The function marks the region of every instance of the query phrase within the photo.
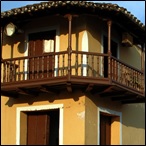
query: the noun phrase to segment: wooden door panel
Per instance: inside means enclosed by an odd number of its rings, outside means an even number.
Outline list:
[[[40,57],[35,57],[30,59],[29,67],[30,75],[30,79],[36,79],[37,77],[41,77],[41,73],[43,63],[42,65],[42,58]],[[34,41],[35,40],[29,42],[29,46],[30,56],[38,56],[43,54],[42,50],[43,44],[43,40],[36,40]]]
[[[53,52],[55,52],[55,39],[56,31],[54,30],[50,31],[48,31],[44,32],[34,33],[29,35],[29,56],[41,56],[43,57],[39,57],[30,59],[29,64],[29,71],[30,75],[29,77],[30,79],[45,78],[49,76],[49,77],[53,76],[54,72],[53,68],[54,66],[55,61],[53,55],[50,54]],[[51,40],[49,39],[54,40],[54,47],[52,52],[47,52],[48,56],[49,57],[45,56],[43,58],[44,52],[44,41],[47,40]]]
[[[107,78],[108,76],[108,57],[105,56],[103,62],[104,60],[104,77]],[[108,52],[108,46],[107,37],[103,37],[103,46],[104,48],[103,53],[107,54]]]
[[[37,113],[31,113],[29,114],[28,115],[28,121],[27,126],[28,124],[27,129],[28,129],[27,132],[27,144],[30,145],[48,145],[49,143],[49,129],[50,121],[49,123],[50,119],[49,116],[47,114]]]
[[[102,115],[101,113],[100,118],[100,145],[110,145],[111,143],[111,117],[110,116]]]
[[[111,143],[111,118],[112,117],[108,116],[106,118],[106,145],[110,145]]]
[[[34,59],[30,58],[29,63],[29,79],[33,79],[34,65]],[[33,56],[34,52],[33,54],[34,50],[35,42],[33,41],[29,41],[29,56]]]
[[[36,138],[37,128],[36,130],[37,124],[37,116],[35,115],[28,115],[27,126],[27,144],[30,145],[36,144]]]
[[[48,135],[49,131],[47,130],[49,130],[48,126],[49,128],[48,115],[44,114],[46,115],[38,115],[37,118],[38,116],[37,123],[37,134],[36,141],[37,139],[36,143],[41,145],[44,144],[42,145],[46,145],[49,143],[47,143],[49,139]]]
[[[100,116],[100,143],[101,145],[105,145],[106,143],[106,126],[104,125],[106,125],[105,121],[104,121],[102,116]]]
[[[116,59],[117,58],[117,54],[118,44],[116,42],[112,41],[111,42],[111,49],[112,57],[113,55]],[[114,80],[117,80],[118,76],[118,66],[117,62],[114,61],[112,65],[113,69],[112,75]]]

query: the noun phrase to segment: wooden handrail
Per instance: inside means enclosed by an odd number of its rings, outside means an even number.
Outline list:
[[[80,76],[96,78],[95,79],[95,80],[101,78],[107,78],[111,81],[110,83],[114,81],[124,85],[125,86],[132,86],[132,88],[136,90],[135,79],[133,82],[129,81],[130,77],[134,78],[135,76],[140,86],[144,86],[144,83],[142,79],[143,73],[142,71],[138,69],[133,67],[126,63],[112,56],[109,56],[108,54],[92,52],[88,52],[78,51],[72,50],[70,61],[71,61],[70,66],[68,66],[68,51],[56,52],[47,53],[42,55],[32,56],[27,56],[19,57],[8,59],[2,59],[1,61],[2,71],[4,76],[3,78],[3,82],[8,82],[19,81],[35,79],[37,80],[41,75],[41,78],[44,78],[44,74],[46,75],[45,78],[49,77],[50,71],[53,72],[53,76],[50,77],[53,78],[55,73],[55,77],[57,77],[62,76],[62,77],[70,74],[70,79],[72,75],[82,77]],[[108,58],[106,57],[110,57],[111,61],[110,62],[111,77],[105,75],[104,67],[104,63],[110,63],[108,62],[104,62],[104,58]],[[129,76],[125,77],[125,73],[129,73]],[[53,63],[51,67],[49,63],[49,62]],[[10,66],[14,67],[14,71],[11,67]],[[69,73],[68,67],[70,68],[70,72]],[[50,62],[50,58],[54,60],[51,61]],[[129,83],[133,85],[128,85]],[[129,82],[127,85],[127,81]],[[43,68],[46,67],[46,69]],[[32,78],[29,77],[32,76]],[[143,89],[140,90],[143,91]],[[109,65],[108,68],[109,70]],[[123,78],[124,75],[124,80]]]
[[[137,71],[141,73],[144,73],[142,71],[126,63],[121,60],[116,58],[113,56],[111,56],[111,58],[124,65],[127,66],[127,67]]]
[[[17,69],[19,66],[19,65],[11,62],[7,60],[3,60],[0,62],[4,63],[8,64],[6,65],[15,66]]]
[[[100,56],[108,56],[108,54],[101,53],[91,52],[79,51],[74,51],[73,49],[72,53],[79,54],[89,55]]]
[[[19,60],[28,59],[41,57],[45,56],[43,57],[53,55],[67,54],[67,51],[63,51],[61,52],[52,52],[47,54],[32,56],[28,56],[18,57],[6,59],[2,59],[1,62],[2,63],[6,62],[8,64],[12,64],[12,65],[14,64],[10,62],[12,61]],[[79,54],[89,55],[100,56],[108,56],[108,54],[100,53],[91,52],[77,51],[72,51],[72,53]],[[112,56],[111,55],[111,59],[113,59],[122,64],[128,67],[129,68],[130,68],[141,73],[144,73],[142,71],[124,62],[123,61],[116,58]]]

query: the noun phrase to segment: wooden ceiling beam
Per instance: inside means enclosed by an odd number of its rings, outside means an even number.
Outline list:
[[[122,104],[126,104],[139,103],[145,103],[145,98],[135,98],[137,99],[130,100],[126,100],[122,101]]]
[[[18,87],[17,92],[20,94],[36,97],[34,96],[38,96],[38,94],[39,94],[37,90],[35,91],[34,89],[30,88],[19,88]]]
[[[43,85],[39,87],[39,90],[42,92],[54,94],[59,93],[59,91],[55,89],[51,89],[50,87],[46,85]]]
[[[131,95],[133,96],[129,95],[131,96],[125,95],[121,96],[123,95],[119,96],[116,97],[116,96],[111,97],[111,100],[114,101],[118,101],[131,100],[136,98],[136,95]]]
[[[111,92],[106,92],[99,95],[103,97],[106,96],[107,98],[107,96],[111,97],[122,96],[127,96],[125,95],[129,96],[128,95],[127,91],[115,91]]]
[[[96,89],[92,91],[91,91],[94,96],[95,94],[95,96],[99,94],[102,94],[105,90],[109,88],[111,86],[99,86],[97,87],[96,88]]]
[[[18,98],[18,93],[6,91],[1,91],[1,96],[6,96],[12,98]]]

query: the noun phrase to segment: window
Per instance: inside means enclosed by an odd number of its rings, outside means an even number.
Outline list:
[[[44,53],[54,52],[54,40],[50,39],[51,40],[44,40],[43,44],[44,46]]]

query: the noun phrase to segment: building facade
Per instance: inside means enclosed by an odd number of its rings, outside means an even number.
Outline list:
[[[51,144],[61,145],[72,144],[85,144],[110,145],[114,144],[119,145],[141,145],[145,143],[145,92],[144,63],[145,27],[140,21],[124,8],[113,4],[87,2],[83,1],[50,1],[26,6],[1,13],[1,40],[2,44],[1,49],[1,144],[23,144],[25,145],[38,144],[46,145]]]

